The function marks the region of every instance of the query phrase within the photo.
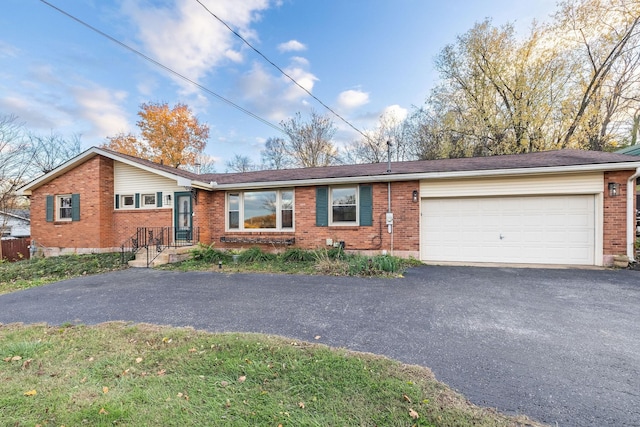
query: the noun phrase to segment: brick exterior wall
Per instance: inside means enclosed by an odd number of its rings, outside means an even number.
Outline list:
[[[47,247],[46,256],[69,252],[83,253],[115,251],[132,235],[137,227],[173,227],[173,209],[114,210],[114,160],[100,156],[95,156],[62,175],[35,189],[31,196],[31,232],[39,247]],[[207,244],[213,243],[220,248],[246,248],[255,245],[251,242],[237,243],[221,243],[221,237],[286,239],[295,238],[295,246],[306,249],[326,248],[327,238],[337,242],[344,241],[346,250],[368,253],[393,252],[394,255],[419,257],[420,223],[420,202],[412,202],[412,193],[419,190],[419,181],[408,181],[391,183],[391,210],[394,215],[393,235],[388,232],[384,217],[387,210],[387,183],[372,183],[373,209],[373,226],[316,226],[316,187],[295,187],[294,232],[267,232],[263,231],[229,232],[225,231],[225,192],[198,190],[193,201],[193,226],[200,228],[200,242]],[[603,253],[595,256],[603,256],[606,266],[613,256],[627,254],[626,223],[627,180],[634,171],[618,171],[604,173],[603,222]],[[62,194],[80,194],[80,221],[46,221],[46,196]],[[608,188],[610,181],[620,184],[618,196],[610,198]],[[262,244],[263,249],[282,250],[284,246]]]
[[[107,248],[111,245],[112,222],[111,218],[113,194],[113,160],[100,156],[95,156],[75,168],[34,190],[30,198],[32,215],[31,222],[31,234],[40,248],[44,247],[45,255],[51,255],[67,252],[83,252],[100,251]],[[46,222],[46,195],[62,195],[65,194],[80,194],[80,221],[62,221]]]
[[[614,255],[626,255],[627,251],[627,236],[626,232],[627,222],[627,212],[626,208],[627,200],[627,193],[629,190],[635,192],[635,183],[631,189],[627,188],[628,178],[636,171],[617,171],[613,172],[605,172],[604,177],[603,225],[603,256],[605,265],[612,265]],[[609,183],[615,183],[619,184],[619,192],[617,196],[613,197],[610,196],[608,187]]]
[[[252,238],[267,239],[286,239],[295,238],[295,247],[310,249],[327,247],[326,242],[329,238],[335,242],[344,241],[346,250],[368,253],[379,253],[383,250],[392,251],[397,255],[419,257],[419,202],[412,202],[412,194],[414,190],[419,191],[419,181],[391,183],[391,209],[394,214],[393,239],[386,226],[385,215],[388,209],[387,183],[377,183],[372,185],[373,199],[373,226],[334,226],[322,227],[316,226],[316,200],[315,187],[295,187],[294,227],[295,231],[289,232],[252,231],[234,232],[225,232],[225,193],[221,191],[210,195],[208,204],[207,215],[211,232],[209,243],[213,242],[218,248],[245,248],[255,245],[250,242],[242,243],[220,243],[220,237],[230,237],[248,240]],[[261,244],[264,249],[274,249],[272,244]]]

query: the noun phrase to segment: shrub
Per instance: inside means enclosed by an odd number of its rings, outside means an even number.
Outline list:
[[[274,260],[278,257],[274,254],[268,253],[262,251],[260,247],[254,246],[240,253],[239,260],[243,262],[262,262]]]
[[[197,248],[191,251],[191,255],[193,260],[205,262],[210,263],[221,261],[227,261],[231,258],[228,254],[222,251],[215,249],[213,244],[206,246],[208,245],[199,244]]]
[[[316,253],[313,251],[304,250],[299,248],[288,248],[281,256],[281,260],[289,262],[303,262],[314,261],[316,258]]]

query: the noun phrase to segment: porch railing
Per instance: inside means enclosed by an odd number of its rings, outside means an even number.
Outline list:
[[[134,258],[137,253],[142,249],[146,249],[147,255],[147,268],[156,257],[166,249],[193,245],[194,243],[199,241],[199,227],[138,227],[134,233],[121,245],[121,262],[124,263]]]

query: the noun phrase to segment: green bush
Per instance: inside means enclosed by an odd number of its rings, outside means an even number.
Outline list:
[[[213,244],[206,246],[208,245],[199,244],[197,248],[191,251],[191,255],[193,260],[205,262],[210,263],[222,261],[227,261],[231,259],[231,257],[228,253],[215,249]]]
[[[239,261],[248,263],[257,262],[262,262],[275,260],[277,257],[277,255],[265,252],[262,251],[260,247],[254,246],[244,251],[239,254]]]
[[[288,262],[304,262],[313,261],[316,259],[316,255],[314,251],[311,251],[298,248],[288,248],[284,253],[280,255],[281,259]]]

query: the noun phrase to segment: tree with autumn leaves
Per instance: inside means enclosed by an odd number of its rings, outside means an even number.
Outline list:
[[[172,108],[166,103],[143,103],[138,114],[140,120],[136,123],[140,130],[140,138],[130,133],[122,133],[107,138],[108,142],[103,144],[104,148],[171,166],[176,168],[194,166],[199,163],[209,135],[209,125],[201,124],[187,105],[179,103]]]

